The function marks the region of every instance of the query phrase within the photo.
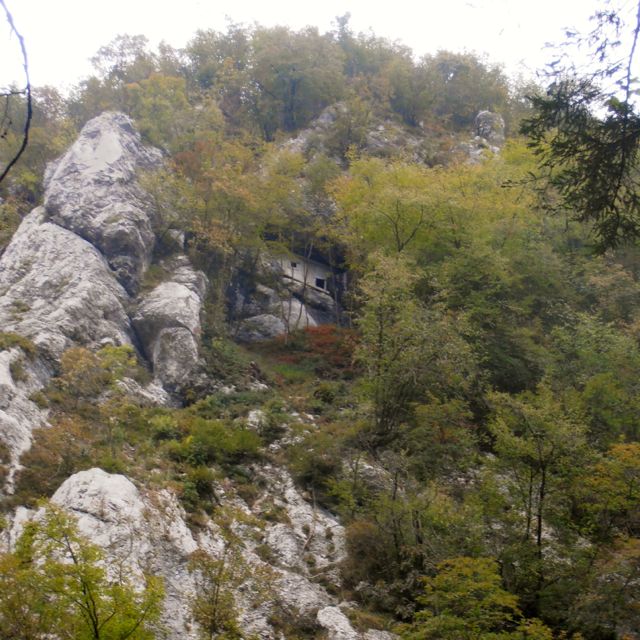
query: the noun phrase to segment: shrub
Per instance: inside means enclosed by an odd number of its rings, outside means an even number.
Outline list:
[[[12,361],[10,365],[10,371],[12,378],[14,382],[23,382],[27,380],[27,376],[22,356]]]
[[[196,466],[216,464],[234,464],[245,458],[257,456],[262,439],[254,432],[244,427],[229,427],[219,420],[205,420],[197,417],[188,424],[189,434],[178,449],[174,447],[174,453],[184,458],[189,464]]]
[[[356,335],[354,331],[328,324],[315,327],[310,327],[262,344],[259,349],[276,360],[276,365],[272,367],[276,374],[280,375],[288,382],[302,382],[311,373],[328,377],[350,379],[355,375],[353,356],[356,343]]]
[[[37,353],[37,346],[28,338],[12,332],[0,332],[0,351],[7,350],[16,347],[20,348],[29,358],[35,357]]]
[[[8,472],[9,468],[10,456],[10,451],[7,445],[0,439],[0,486],[4,485]]]
[[[79,470],[97,465],[93,457],[94,449],[91,445],[92,431],[86,423],[76,417],[65,417],[50,427],[44,427],[34,431],[34,442],[30,450],[23,455],[21,460],[23,467],[17,476],[16,491],[14,498],[16,504],[35,505],[38,499],[51,496],[65,479]]]
[[[155,441],[170,440],[175,440],[181,437],[181,432],[177,419],[171,415],[158,415],[153,417],[149,420],[149,424],[152,430],[152,436]]]
[[[226,418],[231,419],[239,417],[245,414],[247,410],[263,404],[265,400],[268,396],[268,392],[262,391],[240,391],[229,393],[218,393],[212,394],[200,400],[189,407],[190,412],[200,417],[208,419],[213,419]]]
[[[246,378],[251,364],[249,358],[242,348],[237,345],[230,340],[224,338],[216,337],[203,343],[203,353],[207,366],[208,373],[214,378],[231,382],[239,382]]]
[[[342,473],[342,455],[339,438],[329,431],[313,433],[302,443],[292,448],[290,460],[293,473],[297,481],[308,490],[312,490],[320,503],[326,506],[331,506],[335,502],[332,498],[331,493],[332,481]]]
[[[208,500],[215,499],[215,491],[214,486],[215,478],[215,474],[210,468],[203,466],[199,466],[189,471],[187,475],[187,481],[193,485],[197,493],[198,497],[204,500]]]

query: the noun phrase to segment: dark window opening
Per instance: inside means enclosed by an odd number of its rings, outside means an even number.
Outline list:
[[[325,279],[316,277],[315,280],[315,286],[318,288],[325,289]]]
[[[292,262],[290,263],[292,268],[297,268],[298,264],[297,262]]]

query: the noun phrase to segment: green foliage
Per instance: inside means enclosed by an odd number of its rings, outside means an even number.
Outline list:
[[[410,480],[403,479],[397,469],[390,486],[374,498],[361,515],[353,520],[346,529],[346,541],[349,555],[342,572],[348,586],[354,586],[365,580],[366,585],[360,585],[358,596],[366,604],[373,605],[380,610],[390,612],[405,620],[411,617],[416,607],[416,599],[420,594],[421,577],[434,569],[436,565],[457,552],[475,555],[482,552],[483,546],[479,511],[473,505],[457,503],[438,487],[432,486],[421,489],[418,493]]]
[[[56,382],[61,390],[75,400],[95,397],[109,386],[113,386],[119,380],[126,375],[136,375],[136,357],[133,348],[127,345],[117,346],[107,346],[94,353],[82,347],[72,347],[63,353],[60,362],[61,373]]]
[[[161,579],[146,575],[144,588],[136,588],[125,576],[125,571],[116,572],[116,578],[108,577],[104,564],[104,556],[101,550],[87,541],[78,531],[74,519],[59,508],[49,505],[44,511],[41,518],[27,523],[14,553],[3,553],[0,559],[0,627],[13,638],[46,638],[51,634],[83,640],[142,640],[154,638],[164,592]]]
[[[424,93],[433,100],[432,111],[438,117],[449,119],[455,127],[469,127],[479,111],[486,110],[501,112],[507,105],[509,98],[508,82],[501,68],[495,65],[490,66],[472,54],[441,51],[434,56],[426,56],[422,62],[422,73],[426,76],[422,83]]]
[[[367,158],[352,163],[349,175],[339,179],[334,187],[333,192],[344,219],[344,226],[358,238],[358,250],[365,252],[375,247],[397,252],[401,252],[410,246],[422,243],[433,226],[434,209],[432,196],[424,187],[429,170],[418,165],[398,161],[387,165],[384,161],[376,158]]]
[[[257,457],[261,443],[260,435],[241,425],[230,426],[219,420],[206,420],[201,418],[185,417],[182,426],[186,435],[181,441],[170,440],[165,447],[167,454],[176,461],[186,463],[194,467],[221,464],[231,466],[243,460]]]
[[[206,361],[209,374],[217,379],[233,382],[242,382],[247,376],[247,372],[250,367],[250,359],[247,353],[236,344],[229,339],[217,337],[203,343],[203,353]]]
[[[611,323],[606,324],[584,313],[573,318],[571,325],[557,327],[552,333],[554,352],[554,360],[551,371],[556,380],[562,380],[562,385],[572,385],[579,393],[579,399],[589,420],[591,440],[603,448],[622,438],[638,439],[639,432],[636,386],[637,375],[640,371],[640,352],[635,338],[626,331],[617,328]]]
[[[444,398],[462,393],[473,373],[473,355],[442,312],[424,307],[412,294],[412,284],[416,281],[408,263],[399,256],[387,257],[376,255],[372,269],[360,283],[364,303],[359,325],[362,337],[355,355],[363,368],[362,391],[372,406],[374,443],[386,443],[395,437],[399,424],[411,417],[414,404],[428,393]]]
[[[576,219],[591,223],[597,239],[597,248],[602,251],[617,246],[621,241],[637,238],[640,233],[638,218],[640,209],[639,186],[637,172],[640,155],[640,118],[628,96],[624,101],[609,95],[588,79],[568,78],[553,83],[545,96],[534,97],[533,103],[537,113],[522,123],[522,132],[530,137],[530,144],[539,158],[539,167],[544,177],[559,196],[555,202],[548,205],[551,210],[564,212]]]
[[[592,571],[577,597],[570,615],[575,624],[585,632],[585,637],[606,637],[615,634],[626,634],[628,638],[638,626],[640,619],[637,603],[640,595],[638,591],[638,578],[640,563],[640,546],[638,537],[617,539],[615,543],[603,550],[595,560]]]
[[[473,464],[478,444],[477,428],[473,422],[473,415],[464,401],[457,398],[443,400],[431,396],[427,402],[419,404],[414,408],[414,420],[401,431],[400,438],[403,447],[411,452],[410,464],[413,475],[421,481],[466,470]]]
[[[336,118],[331,131],[325,142],[326,151],[330,156],[335,157],[343,161],[348,160],[349,156],[355,154],[365,147],[367,134],[372,120],[371,106],[360,98],[356,96],[345,102],[338,104]]]
[[[190,413],[206,419],[217,419],[221,418],[231,420],[245,415],[250,409],[269,401],[271,394],[267,391],[233,391],[229,393],[221,392],[210,395],[194,403],[189,409]]]
[[[13,235],[17,229],[21,221],[20,216],[15,205],[3,202],[0,206],[0,251],[3,251],[10,241]]]
[[[550,516],[547,512],[549,500],[558,489],[561,482],[571,476],[576,456],[584,457],[586,450],[585,428],[578,415],[572,415],[555,397],[550,389],[541,386],[536,394],[528,393],[510,397],[505,394],[495,394],[491,397],[494,409],[494,417],[490,424],[490,429],[495,441],[494,447],[499,456],[500,463],[512,471],[513,485],[507,484],[524,516],[524,536],[527,540],[534,536],[539,549],[543,544],[543,524]]]
[[[614,444],[600,460],[591,465],[577,479],[575,491],[580,510],[584,513],[583,525],[585,530],[601,539],[610,540],[614,537],[637,537],[640,533],[640,443]]]
[[[215,559],[203,551],[194,552],[190,559],[189,568],[196,580],[196,592],[191,603],[191,610],[195,621],[200,625],[202,637],[210,639],[219,638],[232,640],[241,638],[242,636],[237,620],[238,613],[232,589],[242,582],[244,577],[241,565],[241,557],[237,552],[233,553],[227,546],[220,559]]]
[[[348,443],[355,435],[355,430],[342,423],[329,423],[321,430],[308,436],[303,442],[292,448],[289,458],[292,472],[297,481],[306,489],[312,492],[315,498],[319,503],[335,509],[350,503],[352,496],[345,496],[336,491],[336,480],[342,477],[343,465],[347,456]]]
[[[0,210],[0,247],[4,246],[10,237],[6,233],[13,233],[22,217],[38,204],[43,193],[42,176],[48,163],[63,152],[72,141],[75,133],[72,125],[67,117],[65,100],[60,92],[52,87],[32,87],[32,117],[29,134],[29,142],[19,161],[0,188],[3,200]],[[7,130],[3,132],[3,144],[0,150],[0,160],[6,163],[22,141],[22,129],[26,114],[26,102],[16,96],[7,113],[9,124]]]
[[[34,432],[35,441],[30,450],[21,457],[23,467],[17,478],[14,500],[15,504],[25,504],[31,507],[35,506],[38,500],[50,497],[65,479],[77,471],[92,466],[92,453],[87,445],[91,440],[91,430],[85,421],[75,416],[69,416],[57,420],[48,428],[41,428]]]
[[[411,640],[457,640],[461,638],[471,640],[535,638],[541,640],[551,640],[553,633],[538,620],[518,621],[521,616],[516,597],[505,590],[502,586],[497,562],[490,558],[457,557],[439,563],[435,577],[424,579],[424,593],[418,600],[425,607],[416,614],[414,623],[402,637]]]

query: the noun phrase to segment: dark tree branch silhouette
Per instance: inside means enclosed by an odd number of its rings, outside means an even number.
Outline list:
[[[33,114],[32,96],[27,54],[24,38],[16,28],[12,15],[6,5],[4,0],[0,0],[0,5],[4,11],[11,33],[16,36],[20,49],[25,81],[24,89],[17,89],[11,88],[0,91],[0,97],[4,102],[0,119],[0,139],[6,139],[13,123],[11,118],[10,103],[13,98],[24,96],[26,103],[26,112],[25,121],[22,129],[20,146],[10,159],[0,174],[0,183],[3,181],[27,147],[31,122]]]
[[[573,32],[567,32],[570,43],[592,47],[592,68],[586,72],[577,70],[572,63],[566,68],[562,57],[552,63],[553,74],[546,95],[532,97],[535,115],[523,121],[521,131],[529,137],[529,145],[538,157],[540,173],[556,192],[547,208],[566,212],[575,219],[590,223],[596,239],[596,247],[600,252],[615,247],[622,242],[640,239],[640,116],[636,94],[638,79],[632,73],[640,31],[640,1],[633,15],[625,21],[619,12],[608,7],[592,16],[596,23],[595,29],[585,37]],[[620,49],[630,42],[628,53],[620,55]],[[628,37],[622,38],[626,28]]]

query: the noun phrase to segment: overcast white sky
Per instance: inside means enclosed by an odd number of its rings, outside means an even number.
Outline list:
[[[604,0],[321,0],[313,2],[285,0],[50,0],[5,0],[27,45],[33,85],[51,84],[66,88],[91,72],[89,57],[119,34],[145,34],[154,46],[162,40],[176,47],[183,46],[198,29],[225,30],[227,16],[234,21],[267,25],[286,24],[294,28],[315,25],[322,31],[329,30],[335,17],[350,11],[352,28],[355,32],[372,30],[376,35],[399,41],[409,46],[419,55],[443,49],[486,53],[491,61],[504,63],[510,74],[522,70],[531,74],[551,57],[544,43],[562,40],[564,26],[585,27],[588,17]],[[9,71],[8,59],[15,58],[16,43],[7,41],[8,29],[3,23],[0,27],[0,84],[6,84]],[[616,0],[617,4],[635,5],[635,0]]]

